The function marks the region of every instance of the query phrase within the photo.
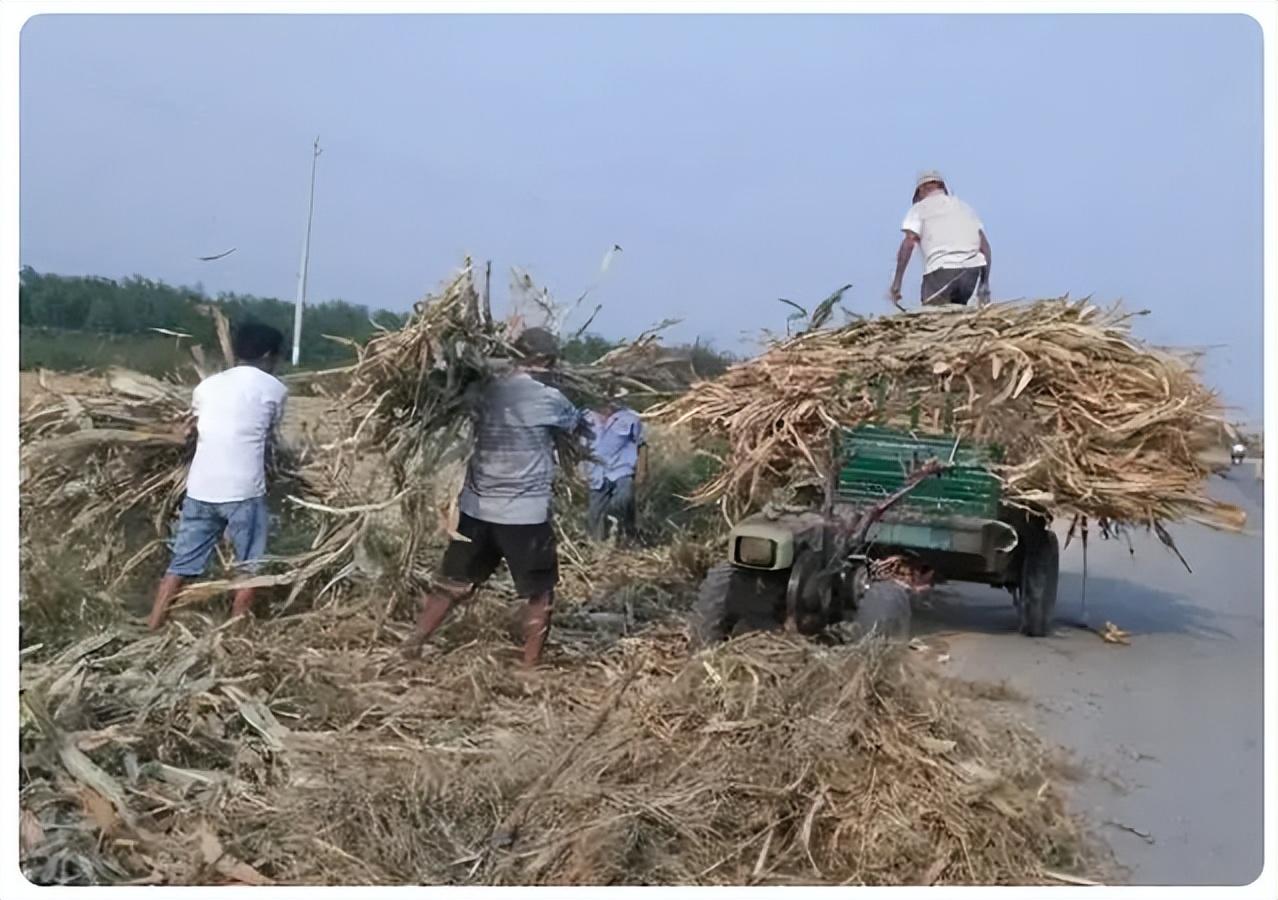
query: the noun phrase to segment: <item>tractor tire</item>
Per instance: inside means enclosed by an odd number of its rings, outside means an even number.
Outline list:
[[[689,619],[689,643],[695,649],[725,640],[731,635],[736,620],[729,617],[728,598],[733,578],[733,566],[729,563],[719,563],[708,571],[699,588],[698,596],[692,607]]]
[[[864,636],[873,632],[890,640],[908,640],[910,636],[912,612],[909,589],[895,580],[872,581],[860,596],[853,621],[859,635]]]
[[[1059,544],[1055,533],[1049,528],[1044,527],[1028,544],[1022,559],[1022,567],[1017,607],[1020,633],[1032,637],[1045,637],[1051,633],[1055,607],[1059,572]]]
[[[693,650],[723,641],[742,631],[778,628],[783,624],[777,617],[778,610],[784,610],[786,572],[762,574],[744,572],[726,561],[711,568],[702,582],[689,616],[688,629],[689,643]]]

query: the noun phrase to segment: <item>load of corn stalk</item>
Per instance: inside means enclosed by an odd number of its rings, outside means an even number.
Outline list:
[[[753,635],[689,660],[682,637],[659,627],[584,654],[561,641],[537,682],[514,680],[502,646],[500,613],[483,604],[448,624],[431,655],[414,665],[398,661],[394,640],[376,634],[370,619],[331,609],[257,623],[250,634],[208,623],[194,634],[178,623],[160,636],[101,633],[42,661],[26,660],[22,669],[21,862],[26,877],[41,884],[1023,884],[1096,877],[1101,861],[1061,803],[1060,785],[1069,774],[1008,711],[1006,691],[945,680],[897,649],[873,641],[824,647],[782,635]]]
[[[796,483],[822,483],[830,465],[834,431],[873,422],[990,445],[1001,457],[992,469],[1002,481],[1006,501],[1068,518],[1089,517],[1108,524],[1156,527],[1165,521],[1190,520],[1229,530],[1243,527],[1243,511],[1207,496],[1204,483],[1213,470],[1203,453],[1218,444],[1224,421],[1218,398],[1198,380],[1194,356],[1142,344],[1130,334],[1131,312],[1063,298],[971,308],[927,308],[910,313],[855,320],[840,328],[813,330],[773,343],[763,353],[652,411],[652,416],[728,442],[729,451],[722,473],[698,494],[699,501],[722,500],[734,515],[766,504],[775,490]]]

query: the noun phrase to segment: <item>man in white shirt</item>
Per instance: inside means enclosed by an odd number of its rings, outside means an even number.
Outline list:
[[[222,535],[230,536],[238,565],[249,572],[265,553],[268,524],[265,471],[267,451],[283,415],[288,388],[272,375],[283,347],[283,335],[273,327],[249,322],[237,328],[232,341],[237,365],[205,379],[195,388],[192,398],[193,429],[197,437],[196,452],[188,473],[180,520],[172,544],[172,559],[157,591],[148,625],[154,631],[164,623],[168,608],[187,578],[201,576]],[[247,588],[236,591],[232,606],[232,617],[246,616],[251,610],[254,590]]]
[[[940,173],[932,171],[919,175],[912,205],[901,226],[905,234],[898,251],[896,271],[889,293],[892,302],[900,305],[902,280],[915,246],[921,244],[924,270],[921,297],[923,305],[966,304],[975,294],[982,304],[989,302],[989,283],[991,252],[981,221],[970,207],[950,194]]]

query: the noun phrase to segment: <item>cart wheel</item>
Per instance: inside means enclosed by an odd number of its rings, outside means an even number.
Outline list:
[[[1026,548],[1023,558],[1018,603],[1019,629],[1022,634],[1033,637],[1044,637],[1051,633],[1056,598],[1059,569],[1059,544],[1055,533],[1045,527],[1036,533]]]
[[[761,573],[744,571],[725,561],[711,568],[702,583],[690,613],[688,633],[691,647],[695,649],[725,640],[739,632],[747,630],[761,630],[779,627],[784,609],[787,571]]]
[[[859,598],[854,620],[858,632],[864,635],[873,632],[893,640],[909,640],[912,614],[909,589],[895,580],[872,581]]]

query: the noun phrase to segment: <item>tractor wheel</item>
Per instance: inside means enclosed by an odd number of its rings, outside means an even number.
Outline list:
[[[742,630],[757,630],[780,627],[781,619],[777,616],[784,613],[786,572],[772,573],[746,572],[727,562],[711,567],[702,583],[689,617],[689,641],[694,649],[725,640]]]
[[[864,636],[872,632],[892,640],[909,640],[912,612],[909,588],[893,580],[872,581],[860,596],[855,614],[854,621],[858,631]]]
[[[689,618],[689,639],[692,646],[697,648],[724,640],[730,636],[735,623],[735,618],[729,618],[728,598],[733,578],[733,566],[729,563],[720,563],[710,569],[701,584]]]
[[[1059,567],[1059,544],[1055,533],[1049,528],[1043,527],[1029,542],[1023,555],[1017,607],[1020,633],[1033,637],[1044,637],[1051,633],[1057,590]]]

